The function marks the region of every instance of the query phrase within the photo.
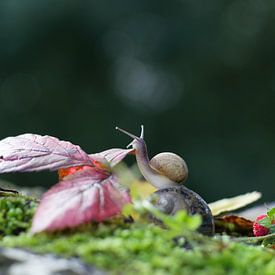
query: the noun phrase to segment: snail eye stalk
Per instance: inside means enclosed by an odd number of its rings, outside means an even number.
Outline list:
[[[114,128],[117,130],[131,137],[132,139],[133,137],[133,141],[127,145],[127,149],[128,148],[133,145],[133,142],[136,141],[142,141],[144,138],[144,127],[145,126],[141,125],[141,132],[140,137],[138,137],[135,135],[131,133],[130,133],[127,131],[118,127]]]

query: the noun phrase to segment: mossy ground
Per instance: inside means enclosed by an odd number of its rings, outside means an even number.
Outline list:
[[[38,204],[35,199],[29,197],[13,195],[14,196],[4,196],[0,197],[0,236],[11,235],[16,235],[29,229],[33,215]]]
[[[6,225],[7,230],[2,229],[0,246],[26,248],[39,253],[54,253],[66,257],[78,257],[85,262],[106,270],[113,274],[212,274],[274,274],[275,268],[275,251],[258,246],[251,246],[233,241],[229,238],[213,238],[203,237],[194,232],[188,231],[189,236],[188,243],[181,243],[171,240],[171,234],[165,230],[155,225],[142,222],[127,224],[120,222],[89,226],[73,231],[55,234],[38,234],[33,236],[26,232],[15,236],[18,232],[13,230],[14,223],[9,223],[11,209],[21,209],[23,213],[28,213],[28,221],[24,220],[28,225],[24,230],[28,230],[36,204],[32,204],[24,203],[25,198],[0,198],[1,213],[6,208],[6,215],[2,215],[1,223]],[[24,215],[19,214],[20,221],[19,226]]]

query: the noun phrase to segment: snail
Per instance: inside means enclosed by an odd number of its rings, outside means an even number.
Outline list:
[[[214,235],[214,220],[210,209],[205,201],[195,192],[189,189],[182,184],[187,179],[188,173],[188,169],[184,160],[179,156],[173,153],[161,153],[149,160],[147,151],[147,147],[144,138],[144,128],[142,124],[141,129],[141,135],[138,137],[118,127],[115,128],[134,139],[127,147],[131,146],[135,149],[135,153],[137,164],[141,173],[148,182],[158,189],[153,196],[156,197],[155,206],[164,213],[171,215],[175,214],[178,210],[185,209],[189,215],[200,214],[202,218],[202,223],[198,231],[203,234],[208,235]]]

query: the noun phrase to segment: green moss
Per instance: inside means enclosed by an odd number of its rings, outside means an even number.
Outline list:
[[[164,229],[158,226],[144,222],[138,222],[131,224],[127,224],[117,221],[113,221],[108,224],[92,225],[57,234],[38,234],[34,236],[27,233],[22,233],[18,236],[11,235],[17,232],[19,227],[22,232],[29,227],[36,203],[26,198],[13,197],[0,200],[1,218],[1,229],[2,235],[6,235],[0,242],[0,246],[26,248],[39,253],[55,253],[64,257],[78,257],[85,262],[108,271],[112,274],[202,274],[210,275],[215,274],[274,274],[275,266],[274,251],[258,246],[249,246],[245,244],[234,242],[229,238],[211,238],[202,236],[192,231],[198,224],[197,218],[185,217],[184,212],[173,218],[167,217],[166,225],[171,223],[172,228]],[[177,241],[171,239],[180,231],[185,238]],[[184,243],[185,239],[189,241]],[[188,249],[183,247],[192,247]]]
[[[21,196],[6,196],[0,197],[0,236],[11,235],[16,235],[20,233],[29,229],[33,215],[37,206],[37,202],[33,199],[28,197]]]
[[[0,245],[8,247],[19,247],[28,248],[36,252],[42,253],[51,252],[67,257],[75,256],[80,258],[87,263],[109,270],[113,274],[192,274],[190,273],[200,274],[274,274],[275,267],[275,263],[274,259],[275,253],[262,247],[252,246],[223,240],[218,240],[205,238],[206,242],[192,240],[194,245],[192,250],[187,250],[176,245],[176,243],[168,239],[165,230],[153,225],[137,224],[128,225],[120,225],[115,229],[106,225],[101,225],[89,232],[74,232],[63,234],[53,234],[51,235],[41,234],[34,236],[23,234],[19,236],[8,236],[3,239]]]

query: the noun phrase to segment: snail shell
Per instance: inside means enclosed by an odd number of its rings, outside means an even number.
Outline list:
[[[195,192],[189,189],[182,185],[183,186],[178,186],[161,189],[157,191],[153,194],[153,197],[156,197],[155,206],[161,211],[166,214],[170,215],[174,215],[177,211],[185,209],[189,215],[200,214],[202,218],[202,223],[198,230],[201,233],[210,236],[214,234],[214,220],[210,209],[205,201]]]
[[[171,180],[177,183],[185,182],[188,176],[188,170],[187,165],[183,158],[174,153],[168,152],[162,152],[153,157],[150,161],[150,166],[159,172],[160,174],[165,176]]]

